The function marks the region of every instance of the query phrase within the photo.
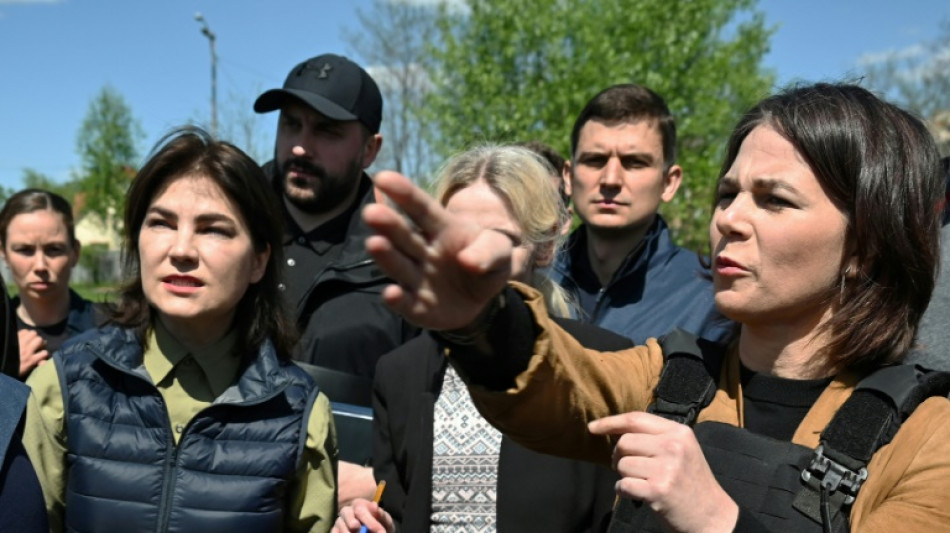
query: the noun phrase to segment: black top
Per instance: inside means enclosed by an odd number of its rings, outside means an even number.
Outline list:
[[[107,319],[106,304],[96,304],[84,299],[74,291],[70,289],[69,294],[69,308],[66,318],[61,322],[47,326],[37,326],[25,323],[15,312],[20,303],[19,297],[12,298],[11,307],[14,314],[17,331],[24,329],[36,331],[46,343],[46,348],[50,354],[54,353],[70,338],[87,330],[103,325]],[[19,363],[19,351],[17,349],[17,363]],[[19,372],[19,364],[16,371]]]
[[[0,275],[0,289],[2,293],[0,297],[0,372],[19,380],[19,371],[20,365],[18,339],[16,332],[15,308],[11,304],[3,278]]]
[[[340,245],[346,240],[350,222],[360,204],[359,200],[353,202],[346,210],[330,220],[308,232],[303,231],[290,215],[285,203],[281,201],[285,222],[284,247],[284,263],[280,288],[288,297],[288,301],[293,305],[297,304],[297,299],[306,294],[316,276],[339,257],[342,249]],[[357,200],[365,195],[369,182],[361,182],[357,196]]]
[[[831,377],[809,380],[798,380],[782,378],[754,372],[741,365],[740,375],[742,390],[745,428],[756,433],[784,441],[791,441],[797,428],[821,394],[832,381]]]

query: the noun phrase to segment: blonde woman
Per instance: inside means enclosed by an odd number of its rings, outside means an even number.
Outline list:
[[[479,416],[458,374],[449,366],[435,337],[426,333],[381,358],[375,378],[374,411],[376,422],[373,464],[376,478],[387,482],[380,508],[362,499],[343,509],[334,529],[338,532],[356,531],[364,523],[370,531],[457,531],[582,532],[603,530],[611,507],[616,476],[604,467],[533,453],[503,436]],[[482,146],[454,156],[443,166],[436,183],[436,198],[445,209],[462,219],[504,236],[511,244],[511,279],[533,286],[543,294],[547,310],[557,317],[571,316],[571,305],[563,291],[540,270],[551,263],[562,237],[560,230],[569,215],[550,177],[549,165],[531,150],[510,146]],[[620,348],[632,344],[628,340],[596,327],[568,320],[558,321],[588,346]]]

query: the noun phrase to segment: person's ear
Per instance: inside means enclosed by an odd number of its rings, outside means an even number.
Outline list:
[[[672,165],[664,177],[664,186],[661,198],[663,202],[671,202],[682,182],[682,168],[678,165]]]
[[[265,274],[271,251],[269,243],[262,252],[254,253],[251,274],[251,284],[256,283],[260,281]]]
[[[373,164],[381,148],[383,140],[382,135],[377,133],[367,137],[364,147],[363,155],[362,168],[367,168]]]
[[[860,269],[858,262],[857,256],[853,253],[846,262],[846,265],[843,274],[846,280],[850,280],[854,279],[859,275]]]
[[[566,160],[562,172],[562,178],[564,186],[564,191],[567,196],[570,197],[572,196],[572,169],[571,160]]]
[[[71,268],[75,267],[78,263],[79,258],[81,253],[82,246],[80,240],[74,240],[70,254],[70,259],[69,263]]]

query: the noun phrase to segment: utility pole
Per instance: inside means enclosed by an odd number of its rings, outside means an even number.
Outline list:
[[[201,32],[209,41],[211,57],[211,135],[217,137],[217,96],[216,84],[217,58],[215,48],[216,35],[211,30],[202,14],[198,11],[193,18],[201,24]]]

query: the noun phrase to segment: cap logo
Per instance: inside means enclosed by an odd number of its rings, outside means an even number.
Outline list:
[[[328,63],[324,63],[322,67],[320,69],[318,76],[319,79],[324,79],[328,78],[328,74],[331,69],[332,71],[332,66]]]

